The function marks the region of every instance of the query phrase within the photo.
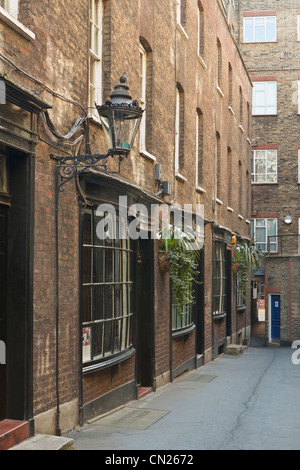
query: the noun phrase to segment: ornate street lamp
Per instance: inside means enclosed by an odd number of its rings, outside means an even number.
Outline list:
[[[107,144],[109,154],[116,155],[127,156],[131,149],[141,122],[143,111],[138,105],[137,101],[131,101],[132,98],[129,93],[129,88],[126,84],[126,76],[124,73],[118,85],[115,86],[114,92],[110,96],[111,100],[106,101],[104,105],[100,106],[96,106],[102,125]]]
[[[104,161],[111,156],[118,155],[120,160],[128,155],[131,150],[141,122],[144,110],[138,104],[136,100],[132,101],[128,86],[126,83],[126,74],[124,73],[120,79],[120,83],[116,85],[110,97],[111,99],[107,101],[101,107],[95,103],[100,119],[108,148],[108,152],[104,155],[99,153],[91,154],[86,153],[75,156],[62,156],[56,157],[58,161],[57,170],[61,178],[61,182],[57,182],[58,191],[68,181],[75,177],[79,173],[86,169],[99,166],[103,166]]]

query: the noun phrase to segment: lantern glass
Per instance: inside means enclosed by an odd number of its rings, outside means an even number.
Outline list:
[[[139,128],[143,112],[139,109],[131,108],[128,106],[111,106],[105,107],[105,105],[98,109],[100,118],[107,144],[108,150],[116,154],[128,154],[132,147]]]

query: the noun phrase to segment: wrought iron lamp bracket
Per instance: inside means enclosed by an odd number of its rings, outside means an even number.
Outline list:
[[[57,182],[57,188],[59,192],[63,191],[63,186],[69,181],[76,177],[81,173],[91,168],[100,168],[106,170],[106,165],[108,157],[113,156],[113,152],[111,150],[106,154],[86,154],[86,153],[76,156],[52,156],[58,162],[56,166]]]

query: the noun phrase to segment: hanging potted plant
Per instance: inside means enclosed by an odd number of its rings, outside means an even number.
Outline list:
[[[238,278],[239,288],[244,299],[246,299],[247,295],[248,280],[252,269],[259,266],[264,255],[263,254],[260,249],[257,249],[253,240],[251,240],[250,244],[244,243],[237,246],[236,252],[233,256],[233,271],[235,268]]]
[[[239,271],[240,265],[240,252],[237,250],[238,251],[233,254],[232,263],[232,270],[235,274]]]
[[[202,246],[195,240],[195,236],[189,233],[185,233],[181,228],[170,225],[160,231],[158,236],[160,248],[159,257],[159,263],[161,271],[165,272],[169,271],[172,284],[173,303],[176,307],[179,315],[182,314],[186,306],[194,303],[194,299],[192,291],[192,285],[196,280],[198,273],[197,269],[198,265],[197,259]]]

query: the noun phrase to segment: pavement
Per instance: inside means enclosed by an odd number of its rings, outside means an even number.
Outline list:
[[[75,450],[131,451],[164,450],[174,451],[183,450],[300,450],[300,413],[299,400],[300,366],[292,363],[292,349],[271,347],[257,348],[249,347],[243,354],[236,356],[222,355],[212,362],[179,378],[137,401],[133,401],[109,414],[86,424],[66,436],[73,440]]]

